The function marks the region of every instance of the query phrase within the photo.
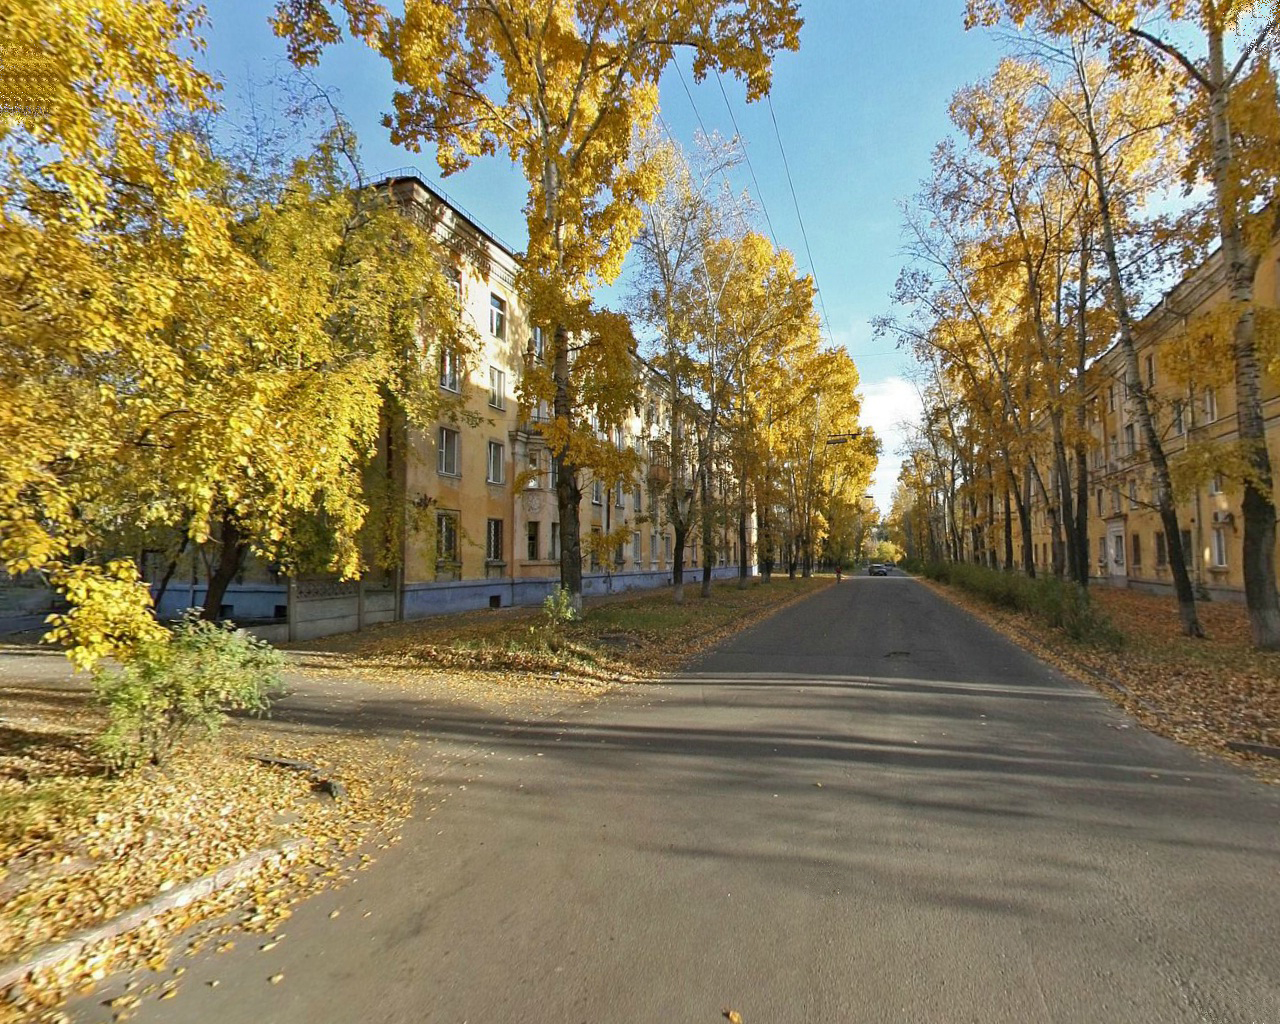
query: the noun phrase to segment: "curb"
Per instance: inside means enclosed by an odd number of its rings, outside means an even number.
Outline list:
[[[52,946],[22,962],[0,966],[0,994],[4,994],[36,972],[51,968],[81,955],[86,948],[136,929],[161,915],[233,886],[250,876],[265,864],[293,854],[307,844],[307,840],[297,839],[288,841],[277,847],[255,851],[233,863],[164,894],[103,924],[81,932],[69,939]]]

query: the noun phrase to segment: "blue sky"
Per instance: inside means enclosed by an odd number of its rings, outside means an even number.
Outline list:
[[[661,85],[663,119],[681,142],[690,146],[700,123],[728,137],[734,133],[730,109],[745,142],[756,182],[744,165],[736,178],[767,211],[778,244],[793,251],[800,269],[816,273],[833,340],[850,350],[862,377],[863,417],[886,441],[872,493],[885,510],[899,469],[897,423],[914,416],[919,402],[905,376],[911,360],[871,334],[871,319],[889,311],[892,285],[903,263],[900,204],[928,173],[931,150],[948,133],[947,107],[953,91],[992,72],[1001,52],[996,40],[983,32],[964,32],[962,0],[800,0],[805,23],[799,51],[778,56],[771,99],[777,136],[767,103],[745,104],[743,87],[733,79],[723,79],[728,105],[714,77],[694,85],[686,56],[680,59],[693,103],[677,75],[669,72]],[[391,145],[378,120],[389,107],[393,84],[383,62],[360,44],[349,42],[327,52],[314,76],[317,82],[340,93],[340,105],[359,133],[366,170],[376,172],[411,164],[517,251],[524,245],[524,180],[506,157],[489,158],[446,180],[440,179],[432,152],[411,153]],[[228,0],[211,5],[204,66],[225,82],[224,103],[234,111],[241,102],[248,78],[265,79],[280,69],[284,49],[267,25],[268,4]],[[777,137],[781,137],[799,205],[798,219]],[[813,260],[806,252],[801,217]]]

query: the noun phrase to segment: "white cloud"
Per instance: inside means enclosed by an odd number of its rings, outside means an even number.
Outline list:
[[[878,468],[873,479],[871,491],[881,512],[888,511],[902,461],[900,452],[910,427],[919,424],[922,418],[922,408],[916,388],[902,376],[892,376],[882,380],[862,385],[861,423],[874,429],[883,446]]]

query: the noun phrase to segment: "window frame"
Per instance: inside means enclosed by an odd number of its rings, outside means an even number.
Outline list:
[[[438,457],[437,470],[439,475],[457,478],[461,478],[461,432],[453,428],[441,425],[438,429],[437,440]],[[452,454],[452,469],[448,464],[450,450]]]
[[[1214,526],[1211,531],[1211,553],[1213,560],[1212,569],[1225,569],[1229,566],[1226,532],[1225,528],[1221,526]]]
[[[505,562],[504,552],[505,548],[504,541],[504,519],[491,517],[486,520],[486,563],[501,563]]]
[[[507,308],[506,300],[497,294],[491,291],[489,309],[489,325],[490,335],[500,340],[505,340],[506,336]]]
[[[486,469],[486,484],[505,484],[505,444],[499,441],[489,440],[487,444]],[[495,452],[498,460],[495,463]],[[496,465],[497,475],[494,475]]]
[[[1216,395],[1216,390],[1211,387],[1204,387],[1202,394],[1202,410],[1204,414],[1204,421],[1206,425],[1216,422],[1218,418]]]
[[[438,509],[436,514],[437,542],[437,562],[460,563],[460,541],[461,537],[460,518],[460,511],[456,510]]]
[[[500,410],[505,410],[506,406],[505,387],[505,372],[499,368],[491,365],[489,369],[489,392],[488,403],[490,407]]]
[[[460,355],[457,350],[447,346],[441,349],[440,362],[439,386],[443,389],[455,393],[460,393],[462,376]]]

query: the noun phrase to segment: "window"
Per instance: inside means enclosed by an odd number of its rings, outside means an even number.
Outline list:
[[[460,391],[460,362],[458,352],[447,348],[441,351],[440,366],[440,387],[456,392]]]
[[[1105,565],[1108,555],[1108,545],[1107,538],[1104,536],[1099,538],[1099,563]]]
[[[536,450],[529,450],[527,454],[526,474],[527,478],[525,485],[527,489],[537,489],[541,487],[542,479],[540,453]]]
[[[486,480],[490,483],[503,483],[505,478],[505,446],[499,442],[489,441],[488,446],[487,473]]]
[[[1213,388],[1205,388],[1203,392],[1203,405],[1204,419],[1205,423],[1212,423],[1217,419],[1216,394]]]
[[[1154,386],[1155,382],[1155,358],[1153,354],[1147,354],[1145,358],[1145,372],[1147,387],[1150,388]]]
[[[603,502],[603,492],[602,483],[599,479],[593,480],[592,491],[592,503],[600,506]]]
[[[1124,434],[1126,455],[1134,455],[1137,451],[1135,425],[1131,423],[1124,426]]]
[[[459,513],[455,511],[438,511],[436,517],[437,539],[437,558],[441,560],[455,562],[459,561]]]
[[[494,367],[489,367],[489,395],[488,404],[492,407],[499,409],[505,409],[505,372]]]
[[[1182,529],[1180,533],[1184,562],[1189,569],[1193,567],[1194,560],[1193,556],[1192,535],[1190,529]]]
[[[503,560],[504,547],[503,542],[503,520],[490,518],[487,522],[486,537],[486,560],[499,562]]]
[[[1103,489],[1098,489],[1096,493],[1097,507],[1097,513],[1100,517],[1104,514],[1103,497]]]
[[[1220,527],[1214,527],[1211,536],[1212,563],[1214,567],[1219,568],[1226,567],[1228,563],[1227,556],[1226,531]]]
[[[599,556],[599,545],[602,532],[598,526],[591,529],[591,539],[589,555],[589,559],[590,571],[599,571],[600,567]]]
[[[616,486],[616,490],[614,503],[616,508],[625,508],[625,492],[623,483],[619,482]]]
[[[501,339],[505,339],[506,315],[506,301],[491,292],[490,300],[489,321],[490,332],[492,336]]]
[[[549,539],[547,556],[549,560],[557,560],[560,556],[560,524],[557,522],[551,522],[549,530]]]
[[[658,540],[658,531],[651,531],[650,542],[650,559],[653,566],[657,565],[659,545]]]
[[[1108,407],[1109,411],[1114,412],[1116,407],[1116,389],[1114,385],[1110,385],[1108,392]]]
[[[635,564],[639,564],[642,556],[641,541],[641,533],[638,531],[633,531],[632,538],[632,559]]]
[[[540,546],[540,522],[533,521],[527,523],[527,559],[531,561],[535,561],[539,559]]]
[[[668,534],[663,534],[663,547],[664,559],[669,563],[671,559],[671,551],[672,545],[671,536]]]
[[[1167,566],[1168,561],[1168,555],[1165,535],[1162,531],[1157,531],[1154,536],[1156,566],[1161,567]]]
[[[1138,486],[1135,480],[1128,481],[1128,494],[1129,510],[1136,509],[1138,505]]]
[[[1215,474],[1210,481],[1208,491],[1209,495],[1221,495],[1223,488],[1223,480],[1221,474]]]
[[[643,491],[641,486],[637,485],[634,489],[634,512],[638,515],[642,513],[643,509]]]
[[[460,309],[463,303],[462,282],[461,269],[447,265],[444,269],[444,274],[452,289],[456,301]]]
[[[1132,564],[1136,567],[1141,565],[1141,542],[1139,533],[1133,533],[1131,540],[1131,558]]]
[[[460,436],[458,431],[442,426],[439,430],[438,451],[438,472],[445,475],[460,476],[460,461],[459,456]]]
[[[551,456],[549,462],[548,485],[549,489],[554,490],[558,488],[559,474],[559,461],[555,456]]]
[[[543,361],[546,355],[545,338],[545,333],[543,328],[539,326],[532,327],[530,343],[530,349],[535,358],[539,361]]]
[[[620,451],[625,450],[625,440],[624,431],[621,426],[616,426],[614,429],[614,446]]]
[[[1184,414],[1184,403],[1182,399],[1177,399],[1173,401],[1172,410],[1172,429],[1175,436],[1180,436],[1185,433]]]
[[[1124,538],[1123,534],[1116,533],[1113,537],[1113,561],[1116,566],[1125,566]]]
[[[1119,512],[1121,506],[1120,491],[1118,487],[1113,487],[1110,489],[1111,493],[1111,512],[1114,514]]]

